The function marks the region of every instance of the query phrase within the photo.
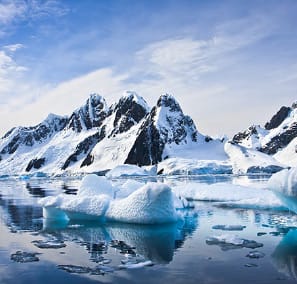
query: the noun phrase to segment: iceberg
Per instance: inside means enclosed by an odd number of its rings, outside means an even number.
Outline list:
[[[114,199],[116,195],[113,187],[110,182],[105,177],[101,177],[94,175],[89,175],[84,178],[78,191],[77,195],[73,196],[62,194],[55,196],[46,197],[40,200],[39,204],[43,206],[43,217],[47,219],[66,222],[70,220],[83,220],[108,221],[143,224],[155,224],[176,222],[181,218],[177,213],[175,205],[176,203],[176,197],[169,186],[159,183],[151,183],[138,187],[139,183],[132,185],[132,194],[128,188],[130,183],[126,187],[126,192],[123,188],[119,195],[123,198]],[[178,208],[184,205],[179,204]]]
[[[174,196],[169,186],[159,183],[148,183],[135,191],[126,198],[112,201],[106,213],[106,218],[111,221],[115,221],[128,223],[147,224],[155,224],[175,222],[178,221],[179,217],[174,206]]]
[[[297,168],[293,168],[289,169],[285,169],[271,176],[267,183],[268,188],[275,192],[277,195],[286,206],[292,211],[296,213],[297,213]]]

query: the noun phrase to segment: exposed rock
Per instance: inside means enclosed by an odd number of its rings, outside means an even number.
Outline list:
[[[17,150],[19,146],[27,146],[31,147],[36,143],[40,144],[46,141],[53,136],[56,132],[60,131],[65,127],[67,120],[65,117],[61,117],[53,114],[50,114],[43,122],[35,126],[31,127],[20,127],[14,128],[8,132],[4,135],[3,139],[9,139],[10,141],[5,145],[1,151],[1,154],[13,154]]]
[[[45,162],[45,158],[41,158],[37,159],[33,159],[31,160],[26,168],[26,172],[29,172],[32,168],[37,169],[41,168],[44,164]]]
[[[295,122],[283,132],[271,138],[271,140],[265,145],[261,148],[260,147],[260,151],[266,153],[270,155],[274,154],[288,145],[293,139],[297,137],[297,122]]]
[[[140,128],[135,142],[131,149],[125,162],[129,164],[146,165],[151,165],[156,164],[164,159],[163,154],[164,148],[166,144],[186,144],[191,141],[193,142],[197,142],[198,133],[192,119],[188,116],[184,115],[179,105],[176,101],[173,96],[167,94],[161,96],[157,102],[157,104],[146,117],[146,118]]]
[[[279,126],[288,116],[291,110],[291,108],[289,107],[282,106],[280,110],[274,115],[270,121],[265,124],[265,128],[268,130],[274,129],[275,128]]]
[[[65,162],[62,168],[64,170],[67,168],[73,163],[78,161],[80,155],[84,156],[89,154],[98,142],[100,142],[105,136],[105,127],[103,127],[96,133],[88,137],[78,144],[73,154],[71,154]],[[84,160],[81,166],[83,166],[85,159]]]
[[[140,122],[141,118],[142,120],[148,112],[148,107],[144,99],[140,97],[135,93],[131,92],[127,92],[119,101],[119,102],[111,107],[110,115],[115,112],[115,118],[113,124],[114,129],[109,136],[114,136],[117,134],[122,133],[128,131],[131,127]]]
[[[80,132],[83,130],[87,130],[92,128],[101,126],[103,121],[107,115],[108,109],[104,98],[96,94],[91,94],[87,101],[86,101],[85,105],[73,112],[68,121],[67,128],[69,128],[76,132]]]

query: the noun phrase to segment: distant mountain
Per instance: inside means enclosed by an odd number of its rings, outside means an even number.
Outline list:
[[[243,146],[247,148],[251,148],[267,154],[273,157],[280,162],[292,166],[297,166],[297,103],[293,103],[291,107],[284,106],[272,117],[270,121],[266,123],[264,127],[253,125],[246,130],[235,135],[232,140],[233,143]]]
[[[33,173],[38,171],[53,174],[103,171],[124,163],[141,165],[153,165],[167,158],[186,155],[195,156],[207,146],[208,150],[212,148],[217,152],[219,148],[223,150],[223,143],[218,140],[213,140],[208,136],[204,136],[197,131],[195,124],[191,118],[184,114],[179,104],[173,96],[166,94],[161,96],[154,107],[150,109],[145,100],[134,92],[126,92],[117,103],[108,106],[104,98],[96,94],[91,94],[84,105],[77,109],[68,117],[62,117],[51,114],[41,123],[32,127],[16,127],[5,134],[0,140],[0,174],[10,174]]]

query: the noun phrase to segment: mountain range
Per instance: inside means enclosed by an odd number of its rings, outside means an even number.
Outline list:
[[[201,134],[197,129],[193,120],[183,113],[180,105],[172,95],[167,94],[160,96],[154,107],[150,108],[144,99],[135,93],[128,91],[115,103],[109,106],[101,95],[94,94],[90,95],[84,105],[73,111],[70,116],[60,116],[50,113],[47,118],[36,126],[28,127],[16,127],[7,132],[0,140],[0,175],[6,175],[29,174],[39,172],[50,174],[67,174],[105,171],[123,164],[132,164],[140,166],[161,165],[173,159],[181,159],[189,161],[214,161],[223,162],[232,165],[234,172],[263,171],[276,171],[287,166],[293,166],[297,161],[296,147],[297,141],[297,105],[293,103],[292,107],[282,107],[263,128],[259,126],[253,125],[246,130],[235,135],[232,140],[222,139],[214,139],[207,135]]]

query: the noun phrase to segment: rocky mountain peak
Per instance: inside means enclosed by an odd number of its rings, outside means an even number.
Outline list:
[[[170,109],[170,111],[175,112],[182,112],[181,108],[179,104],[176,100],[172,95],[166,93],[166,94],[160,96],[157,102],[157,107],[165,107]]]
[[[270,121],[265,124],[265,129],[270,130],[276,128],[287,118],[290,113],[292,109],[290,107],[282,106],[278,112],[272,117]],[[292,107],[294,108],[294,103]]]
[[[127,91],[123,95],[118,102],[111,107],[111,113],[114,113],[115,117],[113,123],[114,128],[111,135],[114,135],[128,131],[132,126],[140,122],[140,120],[144,118],[147,114],[149,110],[149,108],[146,102],[142,97],[138,96],[135,92]]]
[[[100,127],[108,112],[108,108],[105,99],[101,96],[97,94],[91,94],[84,105],[73,112],[69,119],[68,127],[76,132],[81,132],[82,130],[86,130],[90,129],[94,127]]]

